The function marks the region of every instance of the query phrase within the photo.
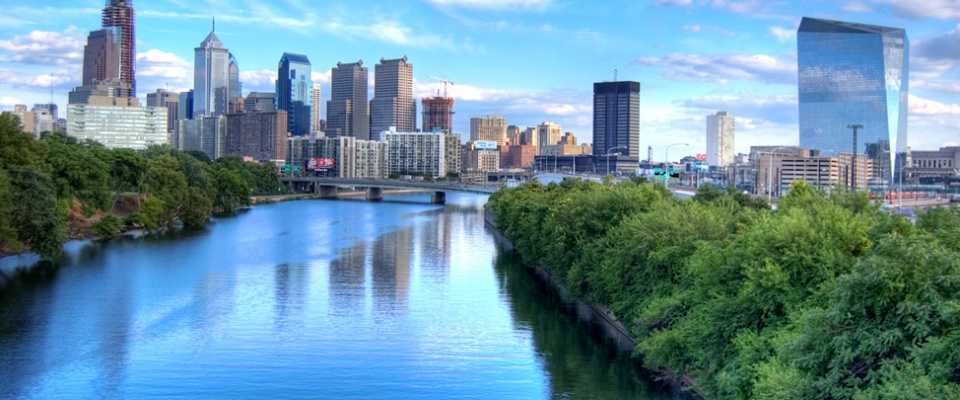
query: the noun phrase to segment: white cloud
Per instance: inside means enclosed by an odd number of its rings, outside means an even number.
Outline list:
[[[853,1],[849,1],[843,5],[842,10],[847,12],[860,13],[871,13],[876,11],[871,7],[858,0]]]
[[[277,71],[263,69],[265,70],[257,70],[241,71],[240,75],[240,79],[243,85],[244,95],[250,92],[273,92],[277,89],[275,84],[277,76]]]
[[[331,81],[331,77],[332,73],[330,69],[323,72],[313,71],[311,75],[311,80],[315,83],[320,83],[323,85],[329,85]]]
[[[473,51],[468,42],[463,43],[459,46],[455,45],[450,36],[442,35],[433,32],[421,34],[415,32],[410,28],[398,22],[389,20],[378,20],[368,24],[347,24],[335,20],[331,20],[323,25],[323,29],[331,34],[347,38],[359,38],[375,40],[395,45],[423,48],[454,50],[464,50]]]
[[[911,116],[916,115],[960,115],[960,105],[956,104],[947,104],[910,95],[908,100],[909,104],[909,111]]]
[[[0,98],[0,105],[7,106],[11,106],[11,107],[18,104],[25,104],[19,99],[14,97],[8,96],[3,96],[1,97]]]
[[[164,88],[173,92],[189,91],[193,86],[192,66],[190,62],[172,53],[168,53],[157,49],[151,49],[137,54],[137,81],[138,95],[144,95],[148,92],[152,92],[159,88]]]
[[[656,7],[673,6],[688,6],[692,4],[692,0],[659,0],[652,6]]]
[[[303,28],[314,28],[317,22],[316,15],[311,12],[304,12],[289,16],[279,15],[275,10],[267,8],[261,4],[249,10],[248,15],[222,14],[216,14],[216,21],[242,25],[255,25],[259,27],[267,26],[287,29],[296,32],[303,32]],[[137,17],[155,18],[180,20],[188,19],[211,20],[211,14],[205,14],[172,12],[149,10],[137,11]]]
[[[0,69],[0,84],[6,84],[16,88],[49,89],[51,86],[59,89],[63,89],[75,86],[74,83],[79,84],[78,73],[62,69],[48,73],[26,76],[10,70]]]
[[[960,23],[953,30],[938,36],[911,41],[911,48],[910,73],[911,83],[918,87],[925,87],[935,90],[942,88],[951,88],[952,81],[942,86],[938,80],[948,73],[960,69]]]
[[[63,65],[76,64],[82,62],[84,45],[86,44],[86,32],[74,27],[69,27],[63,32],[33,31],[24,36],[18,35],[9,40],[0,40],[0,50],[4,51],[10,55],[9,60],[20,63],[40,65]]]
[[[486,10],[509,11],[534,11],[538,12],[543,11],[552,5],[552,0],[427,0],[427,2],[439,6],[451,6],[463,8]]]
[[[701,26],[699,25],[686,25],[681,27],[681,30],[689,32],[700,32],[701,30]]]
[[[931,0],[915,1],[893,0],[874,0],[876,3],[886,5],[896,15],[904,18],[913,19],[927,19],[927,18],[948,20],[953,19],[960,19],[960,2],[953,0]]]
[[[944,103],[909,95],[909,124],[908,145],[915,150],[934,150],[938,148],[955,144],[958,140],[958,126],[960,126],[960,104],[950,104]]]
[[[765,55],[731,54],[698,55],[688,54],[672,54],[662,58],[652,57],[641,57],[634,60],[633,65],[667,68],[663,76],[675,80],[725,83],[731,80],[755,80],[765,83],[796,84],[796,64],[795,60],[784,61]]]
[[[772,36],[778,41],[782,43],[796,40],[796,28],[786,28],[779,26],[773,26],[768,28],[768,33]]]

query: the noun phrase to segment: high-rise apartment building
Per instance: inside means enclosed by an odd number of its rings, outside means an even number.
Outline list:
[[[506,132],[507,124],[507,120],[501,116],[489,115],[486,117],[479,117],[471,118],[470,123],[470,141],[496,141],[498,146],[506,145],[507,139]]]
[[[313,132],[321,132],[325,129],[322,129],[321,98],[321,87],[320,83],[313,83],[312,96],[311,124]]]
[[[379,63],[375,67],[375,77],[374,96],[370,103],[370,121],[371,137],[378,137],[381,132],[389,130],[391,126],[402,132],[413,132],[416,127],[416,104],[412,92],[412,74],[413,66],[405,56],[399,59],[388,60],[381,58]]]
[[[226,114],[226,137],[222,146],[224,155],[234,155],[242,157],[250,157],[257,161],[274,160],[284,160],[287,147],[287,113],[281,110],[278,111]]]
[[[593,156],[606,156],[613,153],[618,153],[624,156],[638,158],[639,154],[640,87],[640,83],[634,81],[594,82],[593,131]]]
[[[543,122],[537,126],[538,146],[538,154],[545,154],[544,149],[545,146],[553,146],[557,145],[561,138],[562,126],[558,124],[550,122]]]
[[[68,104],[67,109],[67,134],[81,140],[90,139],[100,143],[108,148],[127,148],[137,150],[144,150],[150,145],[167,144],[167,109],[163,107],[141,107],[134,97],[129,105],[97,104],[97,100],[107,100],[112,99],[98,96],[88,104]]]
[[[368,70],[362,66],[362,59],[355,63],[342,63],[338,62],[336,67],[331,70],[331,98],[327,103],[327,135],[332,137],[349,136],[364,140],[370,140],[370,121],[368,95]]]
[[[304,55],[284,52],[278,64],[278,72],[276,84],[276,104],[277,110],[283,110],[287,112],[287,129],[293,136],[308,136],[312,131],[313,86],[310,60]]]
[[[706,116],[706,140],[707,164],[710,166],[725,167],[733,164],[735,152],[734,144],[735,136],[735,118],[731,116],[725,111],[718,111],[717,114]]]
[[[797,33],[800,147],[819,150],[823,154],[855,153],[873,159],[875,163],[890,166],[891,151],[895,151],[898,159],[906,153],[908,136],[907,132],[909,80],[909,41],[903,29],[803,17]],[[875,176],[889,181],[894,167],[878,168]]]
[[[387,153],[388,173],[414,173],[432,177],[444,177],[456,167],[450,163],[460,163],[456,158],[460,149],[458,136],[440,132],[398,132],[394,130],[384,131],[383,139],[388,144]]]
[[[208,35],[195,50],[194,81],[194,104],[193,117],[225,115],[229,107],[231,55],[213,31]]]
[[[135,97],[136,93],[135,64],[136,58],[135,14],[131,0],[105,0],[105,7],[102,12],[102,27],[113,31],[115,41],[118,45],[119,78],[121,82],[129,84]]]
[[[278,108],[275,103],[276,99],[275,93],[265,92],[250,92],[244,100],[244,112],[268,112],[277,110]]]
[[[534,146],[534,148],[539,148],[538,132],[536,127],[526,127],[521,134],[520,144],[529,144]]]

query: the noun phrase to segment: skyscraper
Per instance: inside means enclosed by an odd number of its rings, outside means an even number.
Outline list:
[[[593,131],[593,156],[606,156],[614,150],[622,156],[631,157],[638,160],[639,150],[640,88],[640,83],[634,81],[594,82]]]
[[[228,82],[228,109],[227,113],[232,113],[241,112],[243,107],[238,104],[242,95],[242,87],[239,79],[240,75],[239,65],[236,59],[232,53],[229,53]]]
[[[213,31],[201,42],[200,47],[195,48],[193,117],[223,115],[227,113],[229,101],[230,75],[230,54]]]
[[[289,53],[284,53],[278,64],[278,74],[276,84],[276,108],[287,112],[287,129],[290,134],[296,136],[305,136],[311,133],[313,98],[312,88],[311,65],[308,59],[305,55]]]
[[[87,43],[84,48],[84,54],[82,72],[82,81],[81,86],[92,86],[98,83],[104,82],[110,79],[119,79],[120,75],[120,46],[115,28],[109,28],[89,32]]]
[[[135,97],[136,93],[135,64],[136,58],[135,15],[132,0],[105,0],[105,7],[102,12],[102,27],[106,29],[112,28],[119,46],[119,80],[130,85]]]
[[[823,153],[836,155],[852,152],[856,141],[856,154],[865,154],[877,162],[890,166],[890,148],[902,156],[907,150],[907,120],[909,81],[909,41],[903,29],[803,17],[798,32],[798,72],[800,147],[819,150]],[[893,168],[874,168],[876,177],[883,170],[883,179],[890,180]],[[859,127],[855,140],[853,126]]]
[[[375,66],[375,80],[374,97],[370,103],[371,123],[371,137],[378,137],[380,132],[389,130],[392,125],[399,132],[414,132],[416,124],[416,104],[412,94],[412,73],[413,65],[407,62],[407,57],[405,56],[399,59],[387,60],[381,58],[379,63]]]
[[[362,59],[355,63],[337,63],[337,67],[331,70],[331,99],[327,104],[327,136],[335,137],[342,136],[350,136],[365,140],[370,140],[370,123],[368,94],[367,69],[362,66]]]
[[[707,165],[712,166],[725,167],[734,163],[735,119],[725,111],[718,111],[716,114],[707,116],[706,139]]]

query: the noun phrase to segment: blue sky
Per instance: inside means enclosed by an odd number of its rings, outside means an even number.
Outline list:
[[[407,56],[414,67],[414,93],[418,99],[443,87],[433,77],[446,77],[455,83],[448,90],[455,99],[454,131],[469,133],[469,118],[494,114],[505,116],[510,124],[531,127],[543,121],[558,122],[584,142],[591,141],[592,83],[612,79],[641,81],[641,147],[652,146],[657,160],[668,143],[689,142],[690,148],[673,154],[704,152],[705,116],[724,109],[737,118],[736,150],[745,153],[752,144],[797,144],[796,29],[803,16],[905,28],[911,41],[911,83],[909,145],[915,149],[934,149],[960,141],[960,0],[831,0],[783,1],[670,0],[581,2],[558,0],[458,0],[390,1],[136,0],[139,97],[164,86],[174,91],[192,88],[193,51],[211,30],[211,17],[216,16],[216,34],[239,60],[244,91],[272,91],[279,58],[284,51],[305,54],[312,61],[315,82],[321,82],[324,100],[329,97],[329,69],[337,63],[362,59],[372,75],[379,59]],[[8,111],[16,103],[33,104],[52,100],[64,107],[67,92],[79,83],[83,49],[88,31],[98,29],[103,0],[46,1],[43,8],[19,1],[3,0],[0,22],[0,107]]]

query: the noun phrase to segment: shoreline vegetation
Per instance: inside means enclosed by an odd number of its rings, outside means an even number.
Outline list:
[[[707,186],[690,199],[677,199],[661,186],[640,181],[615,184],[571,180],[545,186],[536,182],[492,194],[486,208],[496,215],[495,228],[512,243],[525,264],[543,266],[576,298],[606,306],[637,342],[633,352],[645,367],[710,399],[899,399],[960,398],[960,209],[935,208],[919,213],[917,223],[883,211],[865,195],[842,191],[829,196],[802,182],[795,183],[773,212],[764,200]]]
[[[154,231],[180,225],[190,228],[203,227],[214,213],[225,213],[253,204],[253,195],[283,193],[285,189],[278,176],[275,165],[245,162],[239,157],[226,157],[212,161],[203,152],[186,152],[164,145],[151,146],[141,152],[124,149],[109,149],[94,141],[81,141],[60,133],[43,133],[39,139],[21,130],[18,118],[10,113],[0,114],[0,257],[31,251],[46,259],[58,256],[65,240],[84,238],[111,237],[130,230]]]

